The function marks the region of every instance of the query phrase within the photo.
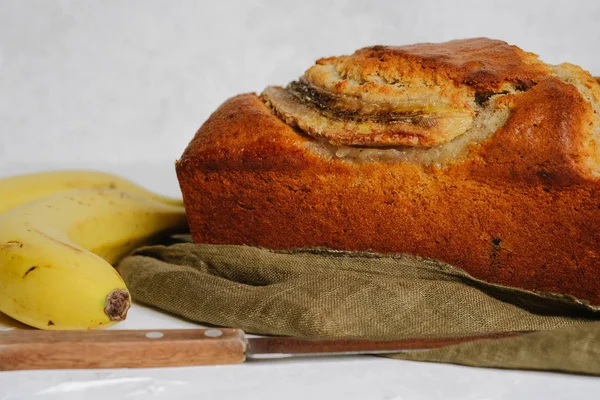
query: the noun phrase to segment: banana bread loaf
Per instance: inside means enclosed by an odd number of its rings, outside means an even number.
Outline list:
[[[572,64],[546,65],[537,56],[500,41],[480,38],[436,44],[421,44],[399,47],[376,46],[359,50],[352,55],[320,59],[301,78],[285,87],[268,87],[261,95],[245,94],[230,98],[202,125],[176,165],[193,238],[195,242],[241,244],[278,249],[321,247],[344,250],[409,253],[440,260],[461,268],[480,279],[531,290],[565,293],[600,306],[600,185],[599,181],[600,83],[586,71]]]

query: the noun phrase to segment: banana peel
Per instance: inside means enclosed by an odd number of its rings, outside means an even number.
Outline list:
[[[19,183],[12,178],[0,179],[0,210],[5,209],[0,215],[0,311],[25,324],[42,329],[92,329],[106,327],[124,319],[131,304],[131,297],[122,279],[112,265],[136,248],[170,232],[180,232],[188,229],[185,211],[180,201],[156,195],[130,182],[109,174],[99,173],[89,180],[87,188],[67,189],[75,181],[53,181],[54,187],[39,177],[29,176]],[[32,193],[18,195],[22,204],[16,205],[15,197],[7,198],[6,193],[22,193],[28,186]],[[77,187],[85,187],[82,170],[74,174]],[[35,181],[41,182],[39,186],[29,186]],[[45,177],[56,177],[55,172]]]

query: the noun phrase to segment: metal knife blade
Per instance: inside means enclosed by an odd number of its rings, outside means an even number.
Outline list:
[[[528,332],[501,332],[495,333],[463,336],[457,337],[444,337],[412,338],[397,340],[336,339],[324,340],[302,339],[290,337],[269,337],[247,338],[247,344],[246,357],[250,359],[284,358],[305,356],[329,356],[375,354],[386,354],[410,351],[423,351],[477,340],[505,338],[524,334]]]

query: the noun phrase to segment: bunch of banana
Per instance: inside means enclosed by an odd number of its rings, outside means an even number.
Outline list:
[[[25,324],[42,329],[89,329],[108,326],[125,318],[131,302],[130,296],[123,281],[112,265],[137,247],[150,242],[167,232],[180,231],[187,227],[185,212],[181,201],[156,195],[124,179],[108,174],[90,171],[66,171],[26,175],[0,179],[0,311]]]

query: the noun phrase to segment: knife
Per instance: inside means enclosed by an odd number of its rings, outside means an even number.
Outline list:
[[[317,340],[286,337],[265,337],[247,338],[242,330],[227,328],[206,329],[150,330],[41,331],[37,330],[15,330],[0,332],[0,370],[64,369],[115,368],[137,368],[229,364],[241,363],[249,359],[263,359],[302,356],[380,354],[432,349],[477,340],[504,338],[524,334],[528,332],[508,332],[456,337],[438,337],[384,341],[352,339]]]

